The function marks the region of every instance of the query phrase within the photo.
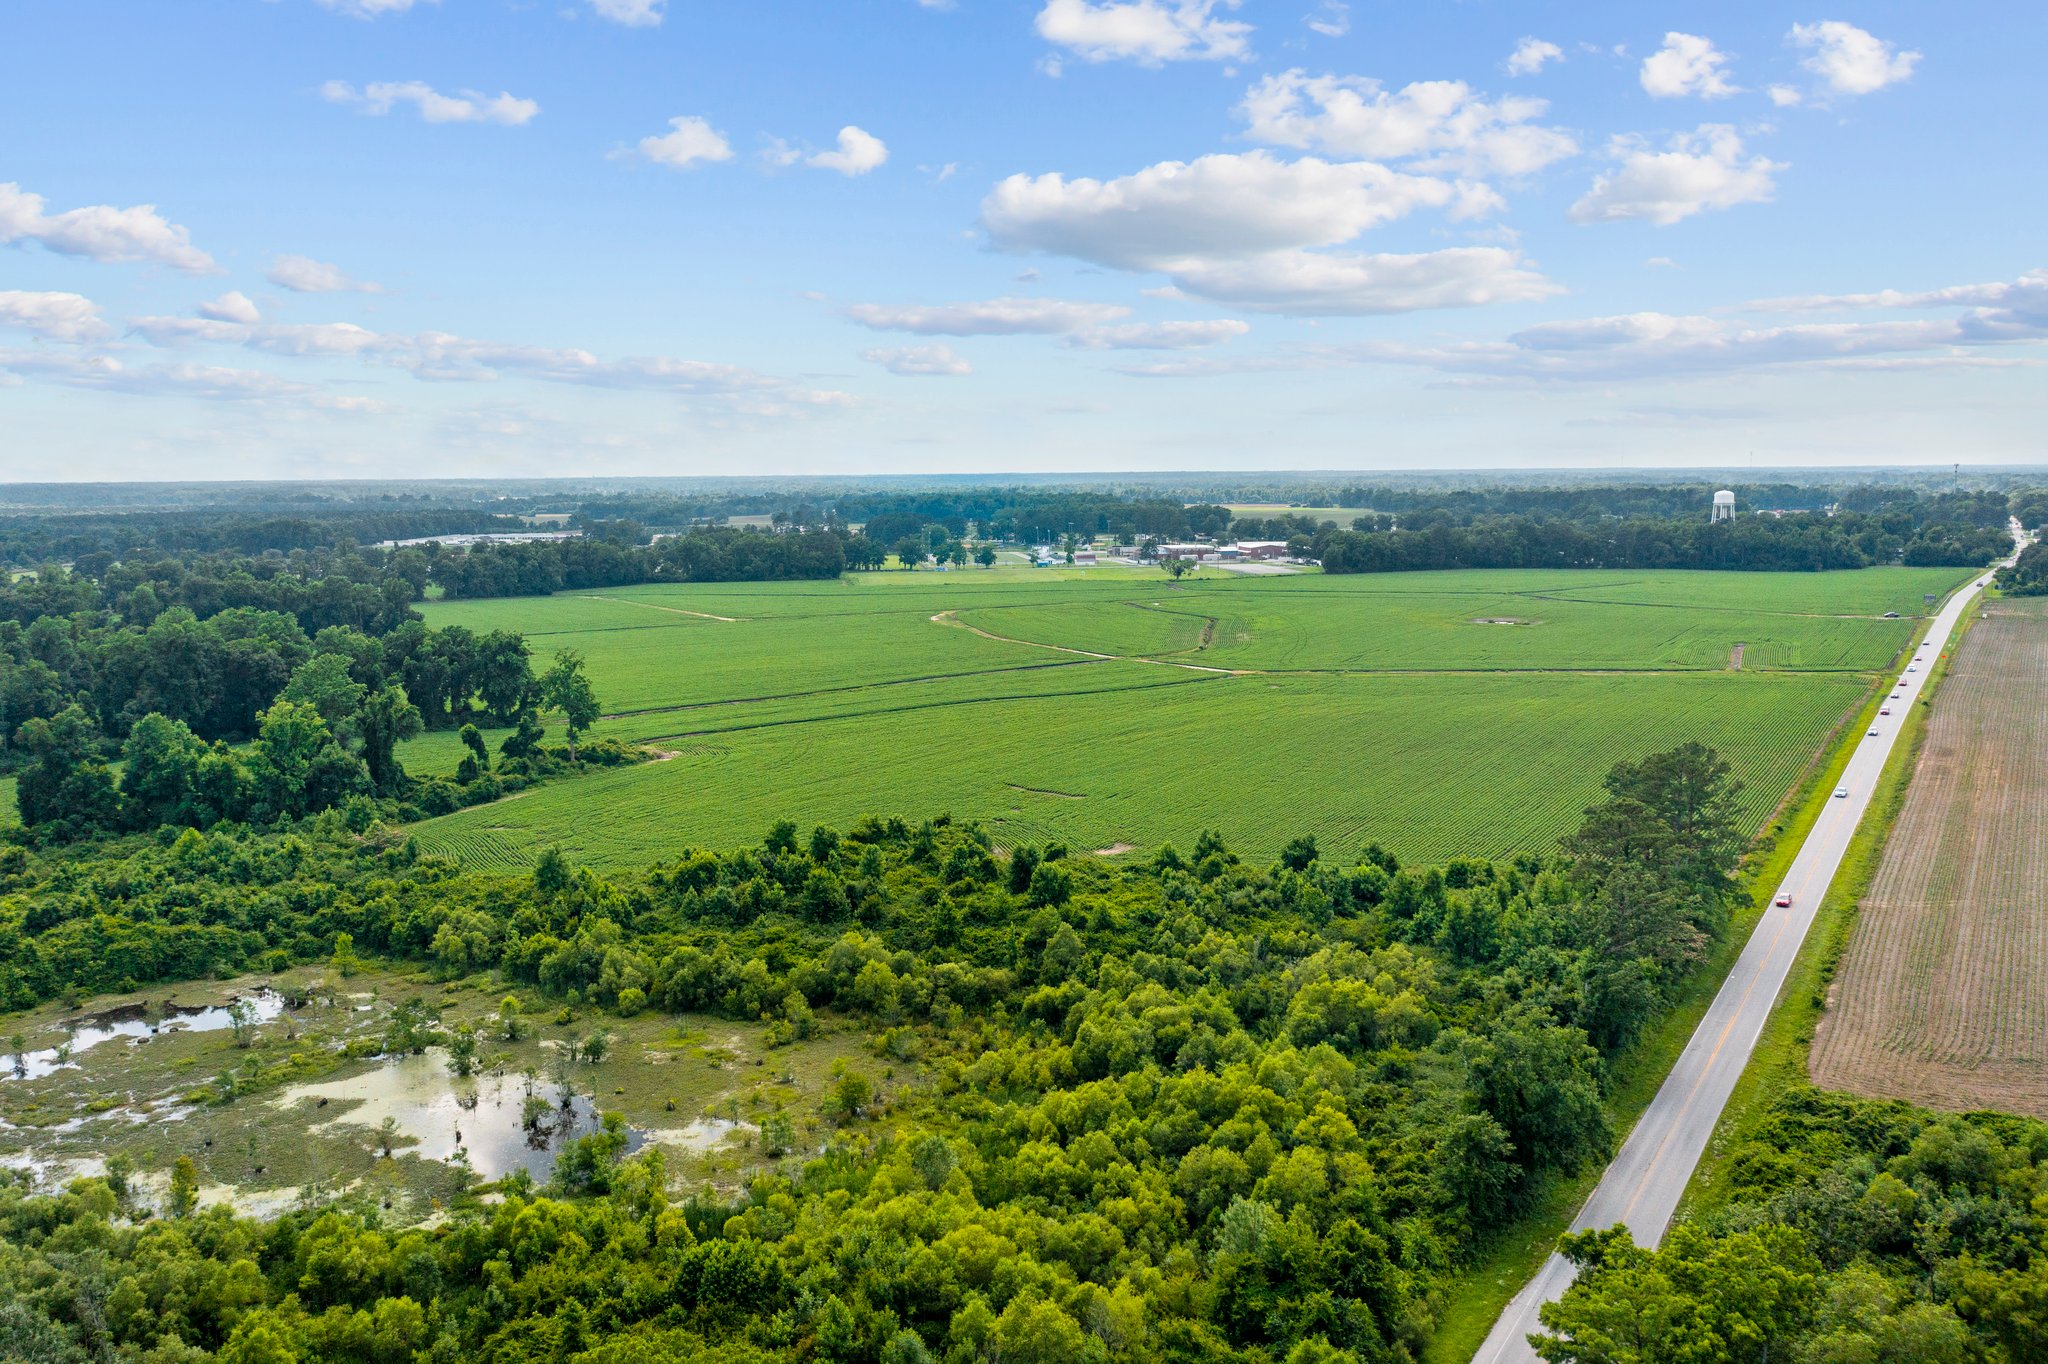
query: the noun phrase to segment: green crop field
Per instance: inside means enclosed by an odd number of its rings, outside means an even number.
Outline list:
[[[1376,838],[1412,860],[1544,846],[1574,825],[1612,761],[1698,737],[1726,752],[1747,784],[1747,813],[1760,823],[1871,680],[1917,632],[1923,594],[1952,588],[1961,571],[1884,569],[1830,575],[1525,571],[1245,578],[1206,571],[1176,587],[1157,571],[1111,568],[865,573],[838,582],[643,586],[537,599],[428,603],[431,624],[522,630],[542,666],[558,647],[581,650],[607,714],[594,732],[660,749],[662,761],[575,778],[416,826],[422,845],[501,866],[523,865],[549,844],[600,865],[756,840],[778,818],[844,826],[866,813],[979,818],[1005,843],[1058,838],[1079,849],[1146,848],[1213,826],[1246,852],[1269,853],[1296,833],[1313,833],[1335,852]],[[450,734],[408,744],[403,759],[418,773],[451,772],[462,751]]]
[[[1725,748],[1748,784],[1748,813],[1759,822],[1863,685],[1847,677],[1656,675],[1632,681],[1622,698],[1609,677],[1563,675],[1274,679],[1193,675],[1180,685],[826,719],[669,741],[671,759],[558,784],[420,825],[421,843],[496,865],[520,864],[550,843],[593,865],[622,864],[755,840],[780,817],[843,826],[867,812],[920,817],[941,810],[986,821],[1001,843],[1058,838],[1078,848],[1151,847],[1214,826],[1240,849],[1269,852],[1294,833],[1313,833],[1334,851],[1379,838],[1410,859],[1499,854],[1551,841],[1575,825],[1609,762],[1726,730]]]

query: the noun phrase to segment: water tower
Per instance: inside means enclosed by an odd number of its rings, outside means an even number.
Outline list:
[[[1730,489],[1714,492],[1710,522],[1720,522],[1726,520],[1733,520],[1735,515],[1735,495]]]

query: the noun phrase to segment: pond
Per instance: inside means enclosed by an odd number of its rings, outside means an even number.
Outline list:
[[[286,1008],[285,996],[266,987],[232,998],[227,1005],[181,1006],[170,1000],[132,1004],[86,1016],[69,1027],[66,1042],[56,1047],[14,1053],[11,1065],[0,1067],[0,1081],[39,1078],[78,1064],[77,1055],[105,1042],[124,1038],[131,1046],[144,1044],[157,1035],[170,1032],[211,1032],[233,1028],[238,1009],[250,1024],[261,1024],[278,1018]]]
[[[366,1145],[382,1148],[381,1128],[386,1119],[393,1121],[394,1155],[412,1154],[422,1159],[466,1165],[483,1179],[493,1180],[523,1168],[539,1180],[549,1177],[556,1155],[571,1140],[598,1130],[599,1117],[591,1098],[576,1093],[565,1107],[552,1081],[502,1074],[456,1078],[447,1067],[445,1049],[429,1048],[425,1053],[395,1059],[356,1075],[294,1086],[272,1101],[277,1106],[301,1111],[313,1127],[357,1126]],[[639,1150],[647,1134],[629,1128],[628,1152]],[[543,1101],[532,1124],[527,1123],[529,1092]],[[320,1113],[333,1107],[332,1117]]]

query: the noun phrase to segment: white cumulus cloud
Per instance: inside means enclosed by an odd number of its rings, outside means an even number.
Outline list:
[[[647,27],[656,26],[662,23],[665,0],[589,0],[591,10],[599,17],[627,27]]]
[[[882,140],[854,125],[847,125],[839,131],[835,150],[816,153],[806,158],[806,164],[812,167],[834,171],[849,177],[864,175],[885,163],[889,154]]]
[[[1569,133],[1532,123],[1549,108],[1542,99],[1513,97],[1491,102],[1461,81],[1420,81],[1391,92],[1369,77],[1314,76],[1296,69],[1264,78],[1249,90],[1238,109],[1253,139],[1270,144],[1378,160],[1418,158],[1420,168],[1474,174],[1527,175],[1579,150]]]
[[[1564,55],[1560,47],[1554,43],[1532,37],[1524,37],[1505,63],[1505,68],[1510,75],[1518,76],[1536,74],[1549,62],[1562,62]]]
[[[732,149],[725,135],[713,128],[705,118],[696,116],[679,116],[669,120],[670,132],[642,138],[637,145],[638,154],[650,161],[680,170],[698,162],[721,162],[732,158]]]
[[[347,292],[380,293],[383,288],[378,284],[354,279],[335,265],[318,261],[301,255],[279,255],[265,276],[271,283],[297,293],[330,293]]]
[[[1130,310],[1120,305],[1033,298],[1004,297],[989,300],[937,305],[901,305],[857,304],[845,309],[848,318],[871,329],[908,332],[926,335],[975,336],[1067,333],[1128,317]]]
[[[1707,99],[1727,97],[1740,92],[1728,78],[1727,57],[1707,38],[1674,31],[1666,33],[1663,46],[1641,63],[1640,82],[1643,89],[1654,97],[1670,98],[1694,95]]]
[[[1241,154],[1213,154],[1188,162],[1164,162],[1116,179],[1016,174],[998,183],[982,203],[982,221],[995,243],[1007,250],[1065,255],[1124,269],[1160,270],[1182,259],[1249,255],[1277,249],[1336,244],[1423,207],[1444,207],[1454,199],[1455,187],[1442,179],[1406,174],[1372,162],[1332,162],[1310,157],[1288,162],[1256,150]]]
[[[1868,94],[1908,79],[1923,55],[1914,51],[1900,51],[1893,45],[1852,24],[1833,20],[1807,24],[1794,24],[1787,38],[1792,44],[1808,52],[1801,65],[1818,77],[1832,93],[1847,95]]]
[[[1017,175],[998,183],[982,204],[982,222],[994,244],[1006,250],[1064,255],[1119,269],[1163,273],[1183,292],[1252,310],[1302,314],[1364,314],[1540,298],[1556,289],[1511,252],[1500,248],[1462,248],[1415,255],[1325,252],[1424,206],[1462,212],[1497,201],[1486,189],[1401,172],[1369,161],[1331,162],[1311,157],[1285,163],[1263,152],[1210,155],[1188,163],[1166,162],[1115,180]]]
[[[67,342],[81,342],[101,339],[111,334],[111,329],[100,317],[97,305],[81,295],[65,292],[0,291],[0,327],[26,331],[44,339]]]
[[[864,360],[881,366],[896,375],[907,377],[942,377],[971,375],[974,371],[968,360],[942,342],[923,346],[868,349],[861,354]]]
[[[1048,0],[1035,19],[1039,36],[1092,62],[1126,59],[1148,66],[1182,60],[1226,60],[1246,57],[1251,25],[1218,17],[1218,9],[1235,10],[1239,0]]]
[[[260,321],[260,312],[254,303],[244,294],[239,291],[230,291],[213,300],[200,304],[197,310],[201,317],[212,320],[236,323],[250,324]]]
[[[382,116],[401,104],[413,104],[424,121],[431,123],[488,123],[510,126],[525,125],[541,111],[537,102],[503,92],[493,97],[468,89],[454,95],[442,94],[421,81],[372,82],[359,90],[347,81],[331,80],[323,83],[320,93],[329,102],[359,106],[365,114]]]
[[[1775,189],[1775,175],[1786,167],[1760,155],[1746,156],[1742,140],[1732,126],[1707,124],[1690,133],[1675,136],[1664,150],[1653,150],[1636,138],[1616,138],[1609,151],[1620,163],[1618,170],[1599,176],[1589,191],[1572,205],[1568,215],[1577,223],[1644,219],[1664,227],[1703,211],[1771,200]]]
[[[49,214],[42,196],[24,191],[16,182],[0,183],[0,244],[33,241],[54,252],[106,263],[158,263],[192,275],[218,272],[212,257],[192,245],[187,228],[167,222],[151,204],[120,208],[109,205],[92,205]]]

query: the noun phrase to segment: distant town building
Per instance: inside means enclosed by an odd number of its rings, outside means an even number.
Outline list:
[[[1243,557],[1251,559],[1276,559],[1284,557],[1287,552],[1287,541],[1262,540],[1260,541],[1240,541],[1234,547]]]
[[[1196,543],[1168,543],[1159,546],[1157,557],[1162,560],[1173,559],[1194,560],[1196,561],[1215,556],[1216,551],[1215,545]]]
[[[1735,519],[1735,495],[1730,489],[1714,492],[1710,522],[1716,522]]]

